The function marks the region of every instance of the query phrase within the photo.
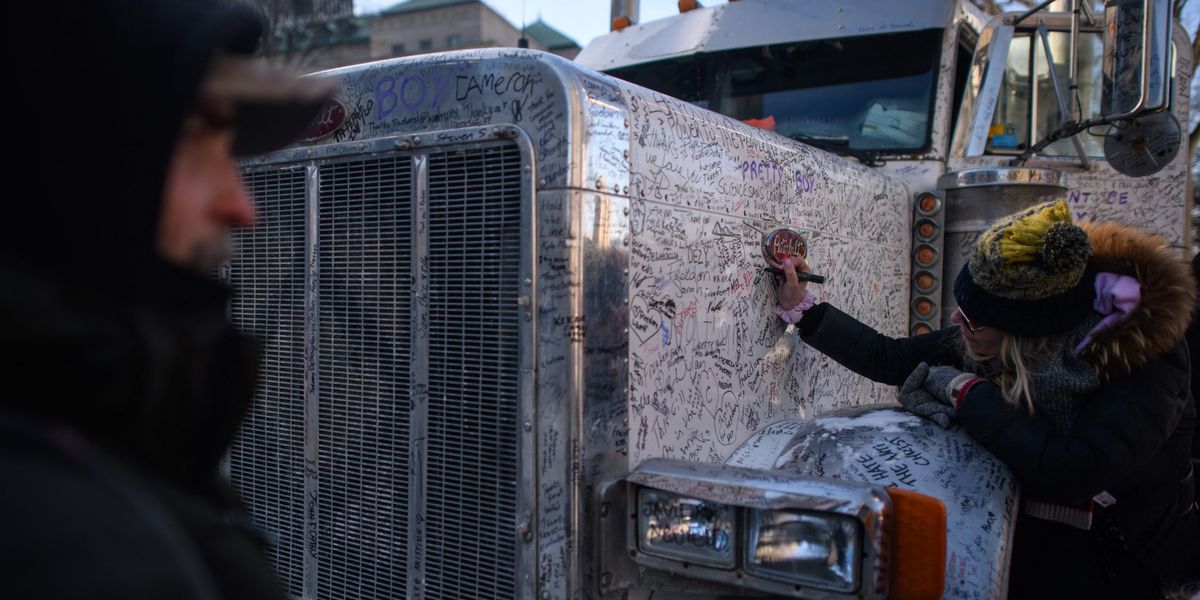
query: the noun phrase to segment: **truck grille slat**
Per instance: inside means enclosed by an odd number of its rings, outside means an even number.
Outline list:
[[[411,291],[408,281],[412,263],[412,166],[408,156],[322,165],[319,218],[320,262],[319,306],[320,476],[318,511],[320,549],[328,551],[330,562],[318,573],[318,591],[321,598],[356,597],[368,589],[376,597],[404,597],[407,593],[406,565],[408,549],[410,382],[409,362]]]
[[[264,341],[263,354],[266,376],[260,379],[253,404],[229,453],[230,481],[243,492],[243,498],[258,527],[273,534],[277,543],[266,550],[286,590],[295,597],[301,595],[303,578],[303,527],[303,489],[304,403],[303,399],[305,179],[302,169],[247,174],[244,181],[256,204],[256,226],[237,233],[236,258],[230,264],[226,281],[236,290],[231,305],[231,317],[242,329]]]
[[[429,162],[428,200],[430,313],[429,356],[429,453],[427,457],[428,594],[448,598],[483,597],[512,598],[515,594],[517,459],[517,386],[519,323],[517,304],[521,234],[520,153],[512,146],[431,155]],[[487,187],[473,184],[480,180],[493,183]],[[477,213],[479,218],[462,218]]]
[[[260,211],[255,228],[236,232],[237,248],[226,279],[237,289],[231,315],[240,327],[268,342],[255,406],[229,458],[231,477],[249,506],[256,522],[281,542],[269,555],[292,598],[405,598],[415,584],[427,598],[510,598],[516,596],[519,388],[521,319],[516,299],[520,292],[523,200],[522,155],[517,146],[507,142],[426,154],[425,237],[417,239],[415,158],[405,153],[316,161],[308,168],[262,169],[245,174]],[[305,429],[305,335],[315,349],[315,430]],[[315,234],[316,262],[306,283],[306,230]],[[305,283],[316,295],[316,319],[305,328]],[[315,510],[308,533],[317,558],[305,556],[306,508]],[[316,448],[317,464],[305,470],[305,446]],[[410,523],[424,516],[424,540],[410,532]],[[414,321],[430,325],[426,339],[415,340]],[[421,254],[428,271],[425,282],[413,266]],[[414,388],[427,385],[424,403],[411,397]],[[428,293],[428,308],[417,308],[418,289]],[[306,500],[306,480],[313,486],[315,504]],[[422,565],[420,574],[407,572],[412,564]],[[315,230],[305,219],[315,214]]]

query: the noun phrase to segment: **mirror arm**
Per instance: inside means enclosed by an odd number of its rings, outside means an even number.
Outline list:
[[[1034,14],[1052,4],[1055,0],[1046,0],[1038,5],[1017,17],[1012,23],[1014,27],[1019,25],[1023,21]]]
[[[1049,41],[1047,27],[1040,22],[1036,27],[1043,46],[1045,57],[1058,105],[1060,119],[1068,123],[1074,121],[1073,114],[1069,107],[1069,104],[1055,68],[1054,56]],[[1087,169],[1091,166],[1082,143],[1078,137],[1072,135],[1072,140],[1083,167]],[[1060,124],[1059,130],[1063,129]]]
[[[1035,154],[1054,142],[1077,134],[1092,127],[1110,124],[1114,122],[1129,119],[1106,117],[1099,117],[1079,122],[1067,122],[1049,134],[1035,145],[1010,161],[1010,166],[1020,166]]]
[[[1099,22],[1097,18],[1089,4],[1089,0],[1078,0],[1078,8],[1082,9],[1089,25],[1093,27],[1098,26]],[[1079,14],[1077,10],[1075,14]]]

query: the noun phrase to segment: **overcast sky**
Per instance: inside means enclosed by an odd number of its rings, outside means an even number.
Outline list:
[[[547,23],[573,39],[583,48],[592,39],[608,32],[610,20],[610,0],[484,0],[484,2],[506,18],[517,27],[521,27],[523,6],[525,20],[530,24],[540,17]],[[677,0],[641,0],[641,19],[645,22],[678,13]],[[355,0],[355,10],[361,14],[377,12],[397,4],[402,0]],[[718,0],[701,0],[701,4],[707,7],[726,3]]]
[[[525,21],[532,23],[540,17],[549,24],[573,39],[583,48],[592,39],[608,32],[610,17],[610,0],[483,0],[483,1],[520,28],[523,13]],[[657,19],[678,13],[676,0],[641,0],[641,22]],[[355,0],[356,12],[361,14],[377,12],[398,3],[402,0]],[[1200,16],[1200,0],[1190,0],[1185,8],[1183,21],[1186,29],[1194,36]],[[707,7],[725,4],[724,0],[701,0],[701,4]]]

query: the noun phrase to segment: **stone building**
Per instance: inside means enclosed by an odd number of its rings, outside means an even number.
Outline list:
[[[351,0],[231,0],[245,2],[256,7],[272,25],[262,52],[273,59],[309,71],[315,71],[388,58],[459,49],[494,47],[518,47],[522,32],[481,0],[408,0],[394,5],[377,14],[357,16],[353,14]],[[572,60],[581,50],[578,44],[540,19],[526,27],[525,36],[530,48],[548,51]]]
[[[517,47],[522,31],[480,0],[407,0],[386,9],[367,21],[370,37],[370,55],[374,59],[469,48],[502,47]],[[550,51],[570,59],[580,52],[579,45],[539,19],[525,29],[530,48]]]

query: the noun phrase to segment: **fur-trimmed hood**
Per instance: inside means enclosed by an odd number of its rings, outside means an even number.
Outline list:
[[[1092,342],[1082,353],[1083,358],[1096,367],[1101,379],[1109,379],[1127,374],[1141,368],[1150,360],[1168,351],[1181,342],[1192,318],[1197,288],[1191,269],[1179,250],[1171,247],[1160,237],[1138,228],[1114,222],[1079,222],[1092,242],[1094,253],[1090,265],[1094,272],[1110,272],[1137,278],[1141,287],[1141,301],[1129,316],[1113,327],[1097,333]]]

